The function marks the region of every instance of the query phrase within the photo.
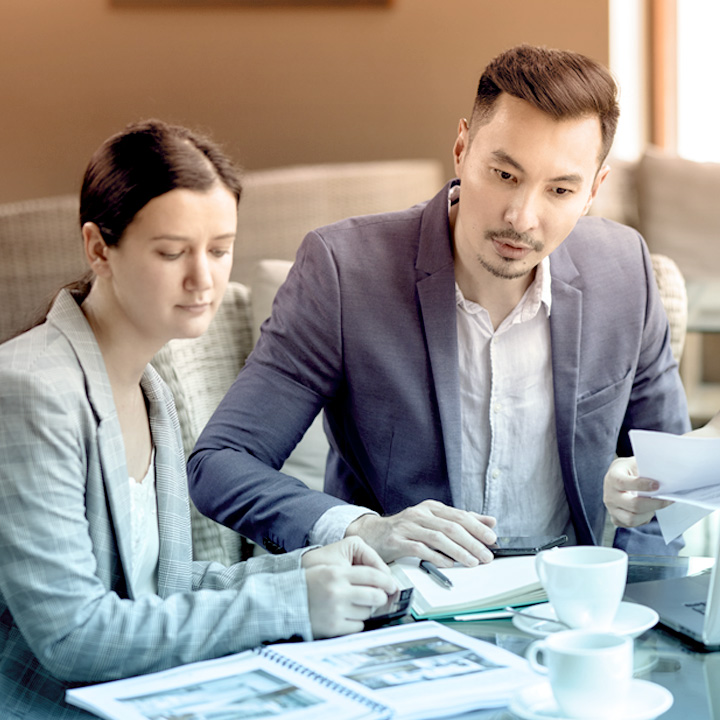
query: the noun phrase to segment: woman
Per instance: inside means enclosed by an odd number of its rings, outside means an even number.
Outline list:
[[[213,144],[185,129],[153,121],[132,126],[107,140],[91,159],[82,185],[80,212],[82,237],[92,276],[59,292],[44,322],[0,347],[0,717],[61,718],[87,716],[62,701],[67,685],[111,680],[235,652],[264,642],[294,637],[309,639],[360,630],[364,619],[395,590],[395,584],[380,558],[364,544],[348,541],[318,549],[258,558],[230,567],[191,561],[191,537],[183,451],[172,397],[148,362],[169,338],[197,336],[206,330],[222,298],[230,275],[240,184],[232,165]]]

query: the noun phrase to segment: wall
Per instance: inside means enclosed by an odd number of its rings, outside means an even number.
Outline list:
[[[608,0],[393,0],[388,7],[340,8],[120,7],[107,0],[2,0],[0,12],[0,202],[76,191],[89,154],[107,136],[133,120],[153,116],[209,130],[239,162],[251,169],[303,163],[428,157],[441,159],[451,175],[450,153],[459,117],[469,114],[478,76],[485,63],[504,48],[522,42],[574,49],[608,62]]]

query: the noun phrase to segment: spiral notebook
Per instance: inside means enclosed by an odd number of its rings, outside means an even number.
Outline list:
[[[330,640],[272,645],[223,658],[191,664],[166,671],[67,691],[66,701],[108,720],[211,720],[215,718],[279,718],[283,720],[382,720],[394,718],[406,720],[456,714],[475,709],[505,706],[520,687],[537,680],[524,659],[512,653],[434,622],[430,621],[404,624]]]

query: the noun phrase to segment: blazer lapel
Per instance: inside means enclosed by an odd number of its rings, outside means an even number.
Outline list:
[[[575,470],[575,437],[577,414],[577,401],[580,365],[580,351],[582,324],[582,308],[583,296],[581,288],[581,279],[576,267],[562,249],[562,245],[550,258],[552,281],[552,303],[550,321],[556,429],[561,468],[566,492],[579,541],[585,541],[587,532],[592,533],[580,494],[578,479]],[[577,519],[583,519],[585,528],[578,527]]]
[[[97,437],[98,451],[106,495],[114,530],[114,534],[125,578],[128,595],[133,598],[132,577],[132,558],[129,478],[126,463],[124,444],[113,396],[103,358],[92,331],[77,302],[68,290],[62,290],[48,314],[48,321],[57,326],[71,344],[86,377],[88,398],[98,419]]]
[[[461,484],[461,415],[459,381],[454,267],[447,208],[448,188],[447,184],[429,203],[423,215],[416,268],[420,278],[416,285],[422,315],[435,392],[440,414],[448,477],[453,506],[463,507]]]
[[[97,427],[98,451],[110,514],[115,531],[115,537],[129,597],[135,597],[132,581],[133,575],[133,558],[131,538],[132,534],[131,517],[131,503],[128,472],[126,464],[124,443],[117,415],[113,415],[102,420]]]
[[[143,391],[148,401],[150,426],[155,450],[155,470],[159,531],[158,594],[162,597],[192,589],[189,566],[192,559],[190,519],[185,470],[185,462],[177,432],[177,419],[173,423],[174,407],[168,404],[162,391],[162,382],[153,368],[148,366],[142,380]]]

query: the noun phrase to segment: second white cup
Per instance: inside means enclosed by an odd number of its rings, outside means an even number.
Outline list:
[[[559,620],[572,628],[584,628],[600,631],[610,628],[619,608],[626,585],[628,560],[627,555],[623,550],[613,548],[593,546],[574,546],[543,551],[536,556],[536,571]]]
[[[535,671],[548,676],[553,695],[563,713],[570,718],[609,718],[622,717],[627,701],[633,670],[633,642],[631,638],[610,633],[599,633],[581,630],[562,631],[534,643],[528,648],[527,657],[531,666]]]

